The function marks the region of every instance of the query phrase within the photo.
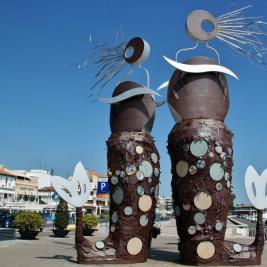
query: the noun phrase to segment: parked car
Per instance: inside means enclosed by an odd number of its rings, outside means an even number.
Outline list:
[[[14,228],[15,213],[12,213],[7,210],[3,210],[1,211],[0,212],[0,228]]]

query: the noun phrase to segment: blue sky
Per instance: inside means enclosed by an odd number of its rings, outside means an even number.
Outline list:
[[[174,68],[164,62],[162,55],[173,58],[178,49],[194,45],[192,40],[187,37],[184,28],[187,15],[194,9],[205,9],[217,16],[226,12],[231,1],[192,0],[182,1],[145,1],[141,0],[129,1],[112,0],[79,1],[0,0],[0,87],[1,99],[0,162],[12,169],[26,169],[43,167],[49,169],[54,168],[56,174],[62,175],[71,174],[76,163],[81,160],[88,168],[106,172],[106,146],[105,142],[110,134],[109,123],[109,106],[90,102],[86,99],[89,93],[88,89],[93,81],[93,69],[78,70],[77,63],[89,55],[89,36],[102,41],[115,41],[115,32],[122,25],[125,38],[129,39],[136,36],[141,36],[151,44],[151,54],[145,65],[149,69],[151,77],[151,87],[154,88],[171,77]],[[211,42],[220,53],[223,65],[228,67],[238,74],[240,81],[228,78],[230,91],[231,105],[226,121],[227,126],[234,132],[234,158],[233,183],[238,202],[247,202],[244,187],[244,173],[250,163],[261,173],[267,166],[267,127],[266,120],[267,112],[266,97],[267,72],[254,66],[246,59],[235,55],[218,41]],[[171,196],[170,179],[170,163],[166,147],[167,137],[174,123],[166,105],[157,110],[157,115],[152,134],[155,138],[161,157],[162,174],[160,192],[166,196]],[[253,3],[247,14],[267,16],[267,1],[234,1],[240,7]],[[210,52],[200,48],[195,54],[211,56]],[[112,83],[104,90],[104,95],[109,96],[113,90]],[[141,81],[145,79],[141,73],[133,77]],[[181,60],[194,55],[189,53],[182,56]]]

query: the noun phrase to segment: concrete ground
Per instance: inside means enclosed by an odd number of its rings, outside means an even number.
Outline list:
[[[74,266],[77,267],[76,260],[76,251],[74,247],[74,232],[70,233],[67,238],[57,238],[53,237],[51,230],[45,230],[44,232],[39,234],[37,239],[32,241],[17,239],[16,244],[8,247],[0,247],[0,267],[53,267],[66,266],[70,267]],[[123,265],[127,266],[184,266],[179,264],[179,254],[177,250],[177,237],[176,232],[175,223],[172,219],[172,221],[162,223],[161,227],[162,231],[161,235],[157,239],[153,239],[152,246],[150,250],[150,255],[148,261],[145,263],[139,264]],[[88,238],[93,241],[94,241],[103,239],[106,234],[103,229],[94,234],[96,235]],[[262,266],[267,267],[267,245],[266,243],[262,259]],[[254,239],[248,238],[236,238],[233,240],[243,243],[250,243]],[[116,265],[107,265],[111,267]]]

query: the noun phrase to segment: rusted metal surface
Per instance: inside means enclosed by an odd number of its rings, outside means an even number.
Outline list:
[[[212,266],[221,265],[247,265],[260,264],[264,243],[264,235],[261,211],[258,211],[257,235],[253,244],[245,245],[224,240],[228,212],[230,208],[231,196],[231,175],[233,163],[232,132],[225,126],[224,121],[229,105],[228,91],[226,79],[222,74],[213,73],[201,74],[189,74],[176,71],[172,77],[168,90],[168,99],[172,112],[179,113],[182,119],[173,128],[168,138],[168,151],[170,155],[172,167],[172,190],[177,226],[177,230],[180,240],[178,247],[180,252],[181,263],[193,265],[208,265]],[[211,61],[206,58],[198,57],[187,61],[196,64],[204,64]]]

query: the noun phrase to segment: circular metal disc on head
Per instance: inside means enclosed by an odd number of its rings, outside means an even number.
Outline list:
[[[148,223],[148,216],[147,215],[144,215],[140,216],[140,225],[142,226],[146,226]]]
[[[193,155],[197,157],[201,157],[205,155],[207,153],[208,149],[208,143],[204,140],[194,140],[190,145],[190,150]]]
[[[197,253],[200,258],[205,259],[209,259],[214,256],[215,252],[215,247],[213,243],[209,241],[204,241],[200,243],[199,243],[197,247]]]
[[[194,39],[200,41],[208,41],[216,37],[216,36],[218,32],[218,24],[214,16],[208,12],[204,10],[196,10],[192,12],[188,15],[186,26],[189,35]],[[210,22],[208,23],[212,24],[213,28],[211,31],[207,31],[203,28],[202,24],[205,22]]]
[[[112,213],[112,217],[111,218],[113,223],[117,223],[118,221],[118,213],[119,212],[115,211]]]
[[[212,199],[209,193],[201,191],[202,192],[197,193],[197,194],[194,198],[194,203],[197,208],[201,210],[205,210],[209,208],[212,204]]]
[[[223,225],[219,220],[215,225],[216,232],[217,231],[221,231],[223,229]]]
[[[227,151],[229,156],[232,156],[232,152],[233,152],[231,147],[228,147]]]
[[[100,250],[104,249],[105,245],[102,241],[98,241],[95,243],[95,247]]]
[[[217,162],[213,163],[210,167],[210,171],[209,169],[210,176],[214,181],[218,181],[222,179],[224,175],[224,169],[221,163],[218,163]]]
[[[185,177],[187,174],[189,169],[189,165],[188,162],[184,161],[185,160],[181,160],[177,162],[176,167],[176,172],[179,177]]]
[[[145,177],[143,172],[139,170],[136,172],[136,177],[138,181],[140,181],[144,180]]]
[[[160,172],[158,168],[155,168],[154,170],[154,174],[157,178],[159,176]]]
[[[152,205],[152,198],[148,195],[144,195],[140,197],[138,203],[139,209],[144,212],[146,212],[151,209]]]
[[[115,225],[112,225],[110,229],[111,232],[115,232],[116,229]]]
[[[127,166],[126,171],[127,175],[131,175],[135,173],[136,172],[136,168],[135,165],[129,165],[131,166]]]
[[[115,175],[118,176],[120,175],[120,170],[115,170]]]
[[[216,186],[216,190],[220,191],[220,189],[221,191],[223,187],[221,183],[217,183]]]
[[[196,227],[194,226],[190,226],[189,225],[188,232],[190,235],[194,235],[196,232]]]
[[[236,243],[236,244],[233,245],[233,247],[234,251],[238,253],[242,251],[242,246],[241,245]]]
[[[180,215],[180,209],[177,205],[174,207],[174,211],[177,217],[178,216]]]
[[[205,223],[206,219],[206,217],[204,213],[200,212],[196,213],[194,216],[194,220],[196,224],[200,224],[200,225]]]
[[[141,196],[144,195],[144,188],[142,186],[138,186],[137,189],[137,194]]]
[[[157,163],[158,161],[158,157],[156,153],[152,153],[151,155],[151,159],[153,163]]]
[[[123,189],[119,186],[118,185],[115,189],[113,195],[112,193],[112,198],[115,203],[117,204],[121,204],[123,200],[124,196],[124,194]]]
[[[136,237],[135,237],[131,239],[130,239],[127,244],[127,250],[130,255],[136,255],[140,253],[142,249],[142,243],[141,239],[140,239]]]
[[[221,146],[217,146],[216,145],[215,150],[218,154],[221,154],[222,152],[222,147]]]
[[[195,175],[193,174],[197,173],[197,167],[193,165],[192,164],[189,168],[189,172],[191,175]]]
[[[231,182],[229,181],[228,180],[226,184],[228,189],[229,188],[231,187]]]
[[[187,211],[190,210],[190,204],[183,204],[183,209]]]
[[[198,161],[197,159],[196,167],[199,169],[203,169],[205,166],[205,160],[199,159]]]
[[[142,146],[136,146],[135,151],[136,149],[136,153],[141,154],[142,154],[144,150]]]
[[[153,172],[153,169],[151,163],[145,160],[144,160],[139,167],[139,170],[143,172],[145,177],[149,177],[152,176]]]
[[[114,186],[115,185],[118,183],[118,177],[113,175],[111,178],[111,182]]]
[[[125,207],[124,210],[124,214],[128,216],[132,215],[132,207],[128,206],[129,207]]]

